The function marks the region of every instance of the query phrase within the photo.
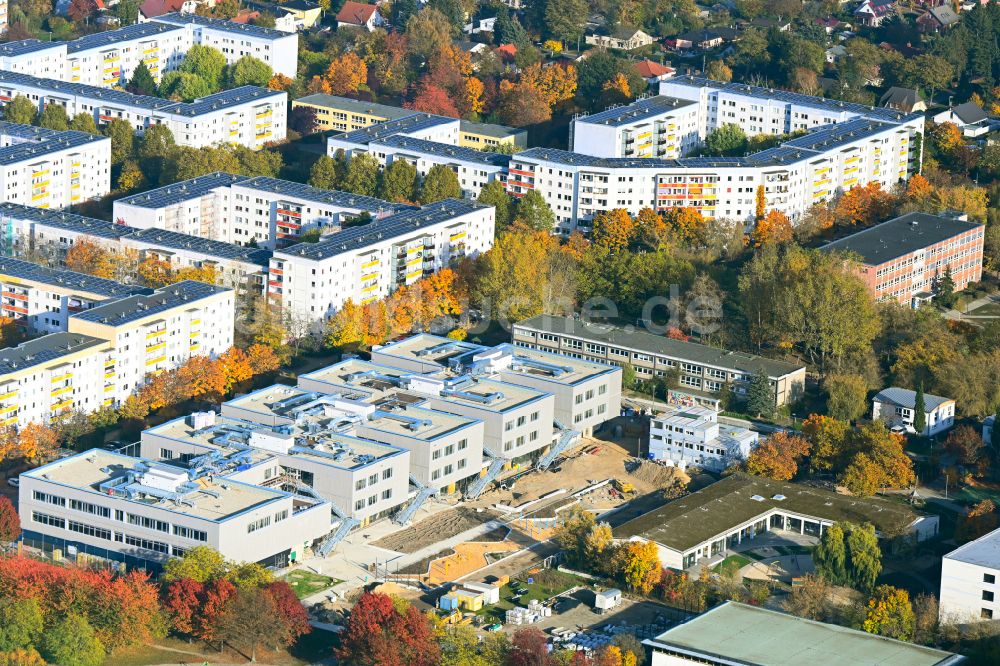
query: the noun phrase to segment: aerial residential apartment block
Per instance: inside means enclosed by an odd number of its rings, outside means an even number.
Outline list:
[[[387,296],[400,286],[410,285],[466,256],[475,256],[488,250],[493,242],[495,221],[493,208],[468,201],[444,200],[416,209],[408,209],[361,226],[349,227],[316,243],[301,243],[274,251],[268,272],[268,298],[294,320],[318,327],[350,298],[356,305]]]
[[[873,296],[880,301],[894,301],[914,307],[932,299],[938,285],[946,273],[950,273],[956,292],[982,279],[985,226],[959,217],[950,217],[914,212],[876,225],[825,245],[821,249],[828,252],[838,252],[859,260],[858,272]]]
[[[628,105],[616,107],[598,113],[575,117],[571,123],[570,144],[571,151],[596,157],[619,158],[658,158],[673,159],[684,155],[697,147],[700,141],[699,105],[694,101],[658,95],[641,99]]]
[[[156,17],[153,21],[135,24],[113,30],[89,34],[68,42],[28,39],[0,45],[0,70],[21,73],[42,78],[109,88],[123,86],[130,80],[136,68],[143,62],[157,82],[164,73],[178,69],[192,45],[210,46],[222,52],[229,64],[233,64],[245,55],[252,56],[268,64],[274,72],[293,78],[297,73],[298,34],[188,14],[171,13]]]
[[[39,127],[0,122],[0,188],[6,201],[43,208],[63,208],[105,196],[111,189],[111,142],[109,138],[76,131],[57,131]]]
[[[939,616],[941,623],[963,624],[995,620],[1000,618],[1000,543],[1000,529],[993,531],[950,552],[942,558]]]
[[[58,310],[36,316],[52,331],[65,321],[65,328],[0,351],[0,423],[22,427],[31,422],[46,422],[71,410],[87,412],[121,403],[147,380],[151,373],[173,368],[195,355],[217,356],[233,345],[233,290],[187,281],[156,290],[136,290],[147,293],[117,295],[95,304],[79,299],[80,306],[66,306],[66,314]],[[20,292],[29,300],[22,300],[7,290],[3,293],[4,310],[10,309],[10,302],[26,304],[30,316],[31,299],[49,293],[55,309],[63,299],[72,304],[77,297],[59,294],[66,286],[58,280],[66,276],[38,271],[30,276],[33,286]],[[56,278],[53,283],[45,284],[46,277]]]
[[[413,207],[355,194],[321,189],[295,182],[266,177],[253,178],[218,172],[122,198],[114,201],[114,220],[141,229],[162,229],[240,245],[256,245],[269,248],[291,244],[304,232],[315,229],[325,233],[339,230],[344,223],[362,214],[378,219],[398,210],[409,209]]]
[[[19,505],[24,545],[62,559],[84,563],[91,561],[119,563],[129,568],[159,571],[169,557],[179,557],[193,547],[208,545],[230,560],[258,562],[266,566],[283,567],[294,561],[330,530],[330,504],[324,500],[243,482],[224,474],[245,463],[246,455],[221,458],[206,455],[183,468],[100,450],[92,450],[29,471],[20,476]]]
[[[18,95],[25,96],[41,110],[46,104],[57,104],[64,107],[70,118],[80,113],[92,115],[99,128],[116,119],[126,120],[138,133],[153,125],[163,125],[170,129],[178,145],[200,147],[233,142],[256,150],[269,142],[284,140],[286,133],[287,93],[251,86],[245,86],[220,92],[189,102],[178,102],[79,83],[75,83],[0,69],[0,102],[8,103]]]
[[[801,397],[805,381],[805,366],[668,338],[643,331],[630,331],[610,325],[586,322],[570,317],[540,315],[514,324],[511,338],[516,345],[620,366],[631,365],[640,379],[649,380],[664,377],[669,373],[677,373],[681,388],[693,395],[717,395],[728,383],[736,396],[745,395],[750,377],[759,370],[766,373],[774,390],[776,406],[788,404]]]

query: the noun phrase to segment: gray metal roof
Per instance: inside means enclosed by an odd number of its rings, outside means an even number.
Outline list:
[[[384,240],[388,240],[415,232],[432,225],[486,207],[481,204],[466,200],[447,199],[416,209],[409,209],[363,226],[349,227],[325,240],[318,243],[300,243],[276,252],[275,255],[288,255],[318,261],[361,248]]]
[[[613,108],[587,116],[576,118],[577,123],[598,124],[617,126],[629,124],[664,114],[671,111],[698,104],[693,101],[659,95],[652,97],[637,100],[629,104]]]
[[[501,139],[511,136],[526,135],[526,130],[492,123],[482,123],[474,122],[462,119],[460,122],[460,131]]]
[[[882,403],[893,404],[903,408],[914,409],[916,400],[916,392],[911,390],[897,387],[889,387],[878,392],[873,400]],[[924,393],[925,410],[931,411],[945,403],[951,401],[951,399]]]
[[[458,162],[462,162],[503,169],[510,163],[511,156],[503,154],[477,150],[460,146],[411,137],[401,134],[397,134],[371,142],[369,146],[387,146],[400,151],[426,155]]]
[[[661,355],[748,374],[762,370],[774,379],[804,369],[802,365],[761,357],[746,353],[726,350],[696,343],[676,340],[642,331],[628,331],[622,328],[604,324],[588,323],[576,318],[542,314],[519,322],[514,327],[569,336],[604,344],[625,347],[642,352]]]
[[[991,532],[948,553],[943,558],[963,562],[994,569],[1000,569],[1000,528]]]
[[[0,349],[0,373],[4,374],[22,370],[60,358],[67,355],[94,347],[107,344],[107,340],[75,333],[59,332],[32,339],[12,348]]]
[[[133,206],[145,208],[158,208],[171,205],[202,196],[221,187],[227,187],[238,182],[249,180],[246,176],[236,175],[223,172],[216,172],[118,199],[119,202]]]
[[[970,221],[918,212],[914,212],[881,223],[822,246],[820,250],[852,253],[858,255],[868,265],[877,266],[926,247],[940,243],[983,225]]]
[[[83,36],[75,40],[66,43],[68,53],[72,54],[84,50],[114,46],[125,41],[157,36],[167,32],[171,32],[184,29],[179,26],[160,23],[154,21],[150,22],[139,23],[113,30],[95,33]]]
[[[96,294],[108,297],[118,297],[152,293],[152,289],[134,285],[128,285],[112,280],[66,270],[46,267],[38,264],[9,257],[0,257],[0,276],[4,276],[43,283],[59,288]]]
[[[683,662],[688,654],[700,663],[726,664],[752,666],[799,666],[804,664],[831,666],[950,666],[964,662],[963,656],[916,644],[892,639],[838,625],[809,620],[780,612],[735,602],[726,602],[645,642],[656,650],[656,646],[679,653]]]
[[[989,119],[984,110],[973,102],[967,102],[958,105],[950,110],[965,124],[973,124]]]
[[[158,289],[150,295],[138,295],[114,301],[71,316],[71,318],[115,326],[132,322],[187,304],[194,305],[197,301],[222,292],[231,291],[227,288],[195,281],[187,280]]]
[[[297,39],[296,33],[289,33],[273,29],[247,24],[242,24],[231,21],[200,16],[195,14],[168,13],[157,17],[152,21],[162,23],[167,23],[175,25],[189,25],[212,28],[213,29],[251,37],[270,39],[274,40],[291,37]]]
[[[271,250],[241,246],[229,243],[156,228],[148,228],[134,231],[126,237],[130,240],[142,241],[143,244],[178,250],[186,250],[221,259],[232,260],[238,260],[263,266],[268,265],[271,254]]]

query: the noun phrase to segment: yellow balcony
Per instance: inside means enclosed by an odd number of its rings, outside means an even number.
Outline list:
[[[406,277],[407,280],[416,278],[422,276],[423,272],[422,270],[418,270],[410,273],[407,273],[405,277]]]
[[[56,397],[67,393],[72,391],[72,386],[68,386],[56,389],[51,391],[51,396]]]
[[[146,347],[146,352],[148,353],[157,351],[165,348],[165,341],[160,343]]]
[[[71,407],[74,401],[70,398],[68,398],[53,404],[52,407],[54,409],[61,409]]]
[[[201,323],[201,319],[192,319],[190,323],[192,326],[197,325],[198,325]]]
[[[459,240],[465,238],[467,234],[463,231],[452,235],[450,237],[450,241],[454,241]]]
[[[199,348],[200,344],[197,342],[191,342],[189,345],[189,350],[195,350]]]
[[[12,425],[16,424],[18,420],[17,416],[16,416],[8,418],[2,421],[2,424],[6,426],[8,425]]]
[[[159,357],[147,360],[145,363],[146,366],[154,365],[161,362],[165,361],[165,355]]]
[[[16,396],[18,392],[17,390],[13,390],[2,394],[0,394],[0,400],[4,400]]]
[[[377,272],[375,273],[371,273],[361,276],[360,281],[363,282],[377,278],[379,274]]]
[[[418,258],[408,260],[406,263],[406,266],[411,266],[417,264],[419,264],[423,262],[423,258],[421,257],[416,257]]]
[[[103,388],[105,393],[110,392],[115,390],[115,386],[113,385],[107,385]]]
[[[11,405],[0,407],[0,414],[7,414],[18,409],[18,405],[14,404],[15,405]]]
[[[379,264],[380,263],[378,259],[374,259],[374,260],[365,263],[361,265],[362,270],[364,270],[375,266]]]
[[[360,291],[363,293],[369,293],[376,290],[378,287],[377,283],[365,287]]]
[[[201,332],[199,331],[194,331],[189,334],[189,338],[194,338],[199,336]]]
[[[73,375],[70,371],[62,374],[51,379],[51,383],[56,383],[64,380],[71,379]]]
[[[105,406],[109,406],[113,404],[113,398],[105,398],[103,401],[102,405]]]
[[[166,333],[166,329],[162,329],[160,330],[151,332],[146,334],[146,338],[147,340],[164,335]]]

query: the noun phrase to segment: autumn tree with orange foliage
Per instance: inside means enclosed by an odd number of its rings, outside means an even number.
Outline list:
[[[667,243],[669,232],[667,225],[662,216],[651,208],[646,207],[640,210],[635,220],[636,229],[635,234],[637,241],[652,250],[658,250],[664,247]]]
[[[755,225],[750,237],[752,245],[758,248],[768,243],[779,243],[791,241],[793,237],[793,230],[791,222],[787,215],[778,210],[772,210],[762,217]]]
[[[701,214],[697,208],[689,207],[673,208],[663,214],[663,219],[671,231],[671,235],[686,244],[694,244],[703,239],[709,223]]]
[[[267,85],[268,89],[278,91],[287,91],[294,84],[294,80],[280,73],[277,73],[272,76]]]
[[[551,108],[547,105],[539,103],[544,94],[535,82],[527,81],[513,82],[505,79],[500,82],[498,99],[495,111],[503,123],[516,127],[522,127],[539,124],[550,120],[552,116]]]
[[[914,174],[907,183],[905,198],[910,201],[921,203],[926,201],[934,194],[934,188],[928,180],[921,174]]]
[[[768,437],[753,450],[747,458],[745,466],[748,473],[781,481],[791,480],[797,474],[800,461],[810,453],[810,442],[803,437],[782,432],[776,432]]]
[[[625,100],[631,99],[633,95],[630,84],[624,73],[618,72],[613,78],[605,82],[602,88],[605,92],[618,95]]]
[[[37,462],[51,457],[59,446],[58,433],[51,426],[33,422],[19,429],[17,433],[17,448],[18,456],[30,462]]]
[[[173,275],[173,270],[168,262],[152,257],[148,257],[141,262],[138,267],[138,278],[144,285],[155,288],[161,287],[171,283]]]
[[[65,255],[64,262],[67,270],[73,271],[112,280],[115,276],[115,265],[113,254],[104,247],[86,239],[79,239],[73,243]]]
[[[221,363],[206,356],[193,356],[177,370],[177,376],[180,382],[186,387],[190,397],[213,401],[219,401],[226,390],[227,378]]]
[[[613,569],[629,588],[647,595],[659,582],[662,576],[663,568],[660,561],[658,548],[655,542],[649,541],[631,541],[624,545],[615,552],[612,565]]]
[[[330,94],[337,95],[343,95],[353,93],[357,93],[367,80],[368,70],[366,63],[354,52],[347,52],[337,57],[332,59],[325,73],[325,79],[329,85]]]
[[[571,65],[552,64],[544,66],[537,63],[525,68],[520,75],[520,82],[532,86],[539,91],[542,100],[550,107],[572,98],[577,90],[577,72],[575,67]]]
[[[889,217],[893,211],[896,201],[892,194],[883,190],[877,181],[873,181],[865,185],[853,187],[842,195],[837,202],[834,211],[837,221],[844,225],[858,225],[867,226],[881,221]]]
[[[609,211],[603,211],[594,216],[593,221],[592,239],[595,244],[607,247],[612,252],[621,252],[627,250],[631,244],[636,234],[636,224],[626,209],[616,208]]]

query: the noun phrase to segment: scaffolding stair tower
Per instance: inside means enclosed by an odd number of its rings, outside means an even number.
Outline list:
[[[539,458],[536,464],[536,468],[540,470],[546,470],[555,460],[560,455],[576,442],[580,434],[578,431],[562,428],[558,440],[549,449],[544,455]]]
[[[485,474],[474,481],[467,489],[466,494],[466,499],[476,499],[483,493],[490,483],[498,478],[504,466],[508,462],[505,458],[493,457],[493,458]]]
[[[392,521],[398,525],[404,525],[408,524],[415,514],[418,509],[433,495],[437,492],[434,488],[422,484],[411,475],[409,482],[417,488],[417,492],[413,499],[401,510],[392,517]]]

